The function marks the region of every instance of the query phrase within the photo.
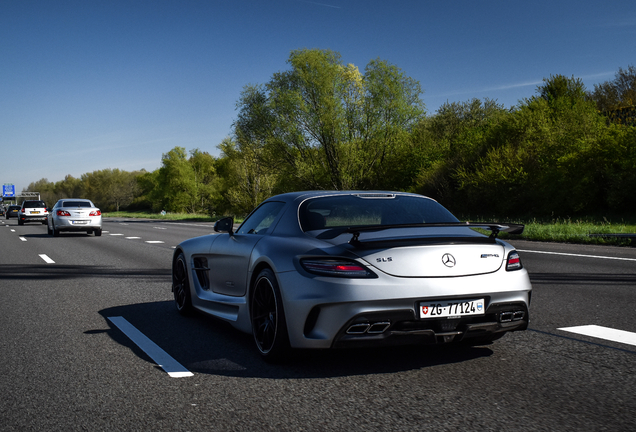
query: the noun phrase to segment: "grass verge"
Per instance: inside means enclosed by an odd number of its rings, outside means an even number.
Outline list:
[[[565,219],[557,218],[549,220],[533,219],[524,220],[508,220],[507,222],[521,223],[525,225],[524,233],[520,235],[509,235],[503,232],[499,237],[510,240],[519,239],[535,241],[556,242],[582,244],[615,245],[620,246],[636,246],[636,221],[629,220],[611,221],[605,218],[597,218]],[[503,223],[507,220],[499,219],[493,221]],[[479,221],[487,221],[480,217]]]
[[[134,218],[145,219],[160,220],[183,221],[213,222],[221,218],[219,217],[214,218],[207,215],[181,213],[168,213],[164,215],[159,213],[141,212],[143,211],[137,212],[117,211],[119,212],[107,212],[103,213],[103,217],[111,217]]]

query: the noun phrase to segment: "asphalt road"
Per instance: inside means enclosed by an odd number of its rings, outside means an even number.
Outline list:
[[[563,330],[575,326],[622,330],[622,336],[636,337],[636,249],[514,242],[533,281],[530,330],[510,334],[490,345],[476,348],[430,347],[301,353],[287,365],[268,365],[258,357],[251,338],[223,323],[201,316],[183,318],[174,311],[170,289],[170,260],[174,246],[183,239],[212,232],[211,224],[167,223],[105,219],[102,237],[64,233],[59,237],[48,236],[44,225],[18,226],[16,219],[0,220],[0,431],[143,430],[203,431],[216,430],[369,430],[632,431],[636,420],[636,346],[626,338],[622,343]],[[175,379],[112,322],[120,316],[193,375]]]

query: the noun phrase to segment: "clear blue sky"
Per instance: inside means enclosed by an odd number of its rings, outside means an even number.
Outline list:
[[[14,183],[17,192],[43,177],[53,182],[101,169],[154,170],[160,166],[162,154],[177,146],[219,154],[217,146],[230,132],[236,115],[235,106],[244,85],[268,82],[274,72],[288,69],[287,60],[292,50],[303,48],[331,49],[340,53],[344,63],[353,63],[361,69],[372,59],[388,60],[421,83],[428,113],[433,115],[442,103],[489,97],[508,107],[533,94],[543,78],[558,74],[581,78],[587,86],[613,79],[618,68],[636,64],[636,4],[634,0],[511,1],[377,0],[173,0],[0,0],[0,184]]]

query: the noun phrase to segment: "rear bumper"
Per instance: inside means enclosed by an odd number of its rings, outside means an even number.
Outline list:
[[[532,288],[526,271],[522,269],[514,272],[501,271],[488,275],[448,278],[396,278],[379,273],[379,277],[374,279],[306,278],[292,272],[278,274],[281,287],[294,287],[294,289],[281,289],[291,347],[321,349],[360,346],[373,346],[430,343],[434,344],[493,336],[499,333],[526,329],[529,321],[529,308]],[[485,313],[481,315],[470,315],[459,318],[423,319],[418,315],[421,302],[483,298],[485,302]]]
[[[334,339],[332,348],[343,348],[402,345],[407,344],[443,344],[453,342],[465,342],[492,337],[505,332],[526,330],[529,322],[528,308],[524,302],[512,302],[510,303],[494,303],[490,305],[485,315],[477,317],[470,317],[458,319],[421,320],[416,318],[413,310],[398,311],[388,314],[379,313],[373,314],[362,314],[355,317],[342,327]]]
[[[19,216],[18,214],[18,219],[23,222],[46,222],[47,220],[47,215],[24,215],[20,214]]]
[[[58,218],[52,219],[56,230],[61,231],[68,232],[77,231],[82,232],[98,230],[102,229],[102,219],[101,216],[86,218]]]

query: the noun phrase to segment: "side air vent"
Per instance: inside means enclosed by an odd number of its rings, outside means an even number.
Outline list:
[[[199,284],[202,289],[207,290],[209,289],[209,276],[208,274],[209,270],[208,265],[207,258],[203,257],[197,257],[193,259],[193,263],[196,276]]]

